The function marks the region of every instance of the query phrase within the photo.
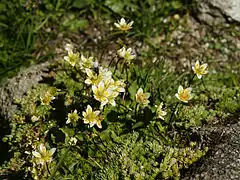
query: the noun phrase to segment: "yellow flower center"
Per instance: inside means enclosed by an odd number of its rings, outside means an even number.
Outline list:
[[[190,98],[189,90],[186,89],[184,90],[183,91],[180,95],[180,98],[184,100],[189,100]]]

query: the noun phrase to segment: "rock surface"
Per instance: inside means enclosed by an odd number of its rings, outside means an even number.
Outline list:
[[[11,117],[14,113],[16,110],[17,106],[13,104],[14,99],[20,98],[29,90],[35,85],[41,81],[46,73],[43,71],[47,71],[50,64],[49,62],[47,62],[40,64],[31,66],[21,72],[15,77],[11,79],[10,79],[4,84],[0,88],[0,114],[3,118],[7,119]]]
[[[231,21],[235,21],[240,23],[240,0],[201,0],[197,1],[197,16],[199,20],[211,25],[222,23],[226,21],[226,20]]]
[[[200,163],[194,166],[187,174],[183,179],[186,180],[194,180],[198,179],[205,180],[239,180],[240,178],[240,126],[240,122],[235,124],[231,124],[224,126],[206,129],[205,133],[215,135],[215,139],[217,139],[216,145],[212,148],[209,156]]]

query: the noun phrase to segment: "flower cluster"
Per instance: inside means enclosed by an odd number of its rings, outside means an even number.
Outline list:
[[[111,104],[112,106],[116,106],[115,99],[119,94],[120,92],[124,92],[125,91],[124,86],[125,88],[125,82],[124,84],[123,80],[114,81],[112,77],[112,72],[105,68],[105,70],[103,67],[99,67],[98,72],[94,72],[94,71],[90,69],[86,69],[87,78],[85,81],[86,84],[91,85],[92,85],[92,90],[94,94],[94,98],[101,103],[100,108],[101,109],[107,104]]]
[[[73,45],[69,44],[66,44],[65,46],[65,50],[67,50],[68,54],[67,56],[64,56],[64,60],[68,62],[71,66],[75,67],[76,66],[80,68],[81,70],[85,70],[85,68],[91,68],[93,64],[94,60],[94,59],[95,58],[91,57],[86,58],[82,53],[80,58],[80,53],[74,53],[73,50]]]
[[[70,44],[66,44],[65,48],[68,52],[68,56],[63,57],[65,60],[71,64],[69,65],[75,66],[86,74],[85,84],[93,86],[91,88],[93,92],[94,98],[101,103],[100,105],[100,109],[103,109],[104,106],[108,104],[115,106],[116,104],[115,100],[119,93],[125,91],[125,84],[123,80],[119,80],[115,81],[112,77],[112,72],[108,70],[108,69],[98,65],[98,62],[92,57],[86,58],[83,54],[79,59],[79,53],[73,53],[73,48]],[[88,104],[86,112],[83,112],[83,119],[85,124],[90,124],[90,128],[96,124],[101,129],[101,121],[103,120],[103,116],[99,115],[101,111],[92,111],[92,107]],[[66,124],[73,123],[71,124],[76,125],[76,123],[79,118],[78,114],[76,109],[74,112],[68,114],[68,118],[67,119]],[[130,55],[124,55],[130,60]],[[131,53],[131,49],[127,51],[127,52]]]
[[[193,95],[191,93],[192,89],[193,88],[189,87],[185,89],[180,85],[178,88],[178,93],[175,94],[175,95],[179,100],[183,102],[188,103],[188,101],[192,99]],[[197,76],[199,80],[200,79],[201,79],[203,75],[207,74],[208,72],[207,66],[209,65],[205,64],[207,63],[200,65],[199,61],[196,61],[195,66],[192,67],[192,69]]]

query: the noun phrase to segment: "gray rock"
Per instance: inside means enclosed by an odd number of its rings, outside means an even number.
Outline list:
[[[199,20],[204,22],[210,25],[219,24],[219,23],[223,23],[227,20],[228,21],[233,21],[240,22],[240,0],[198,0],[197,3],[197,16]]]
[[[215,135],[215,141],[216,145],[211,149],[211,153],[202,162],[195,165],[190,170],[182,179],[187,180],[193,180],[197,179],[206,180],[239,180],[240,178],[240,126],[240,122],[234,124],[230,124],[226,126],[205,129],[204,131],[208,133],[208,135]],[[213,138],[212,136],[208,138]]]
[[[41,64],[31,66],[28,68],[23,70],[15,77],[6,81],[0,88],[0,114],[3,118],[7,119],[12,117],[12,116],[16,110],[17,106],[13,104],[14,99],[20,98],[29,90],[40,81],[42,80],[44,75],[46,75],[47,74],[43,71],[47,71],[50,64],[49,62],[46,62]]]

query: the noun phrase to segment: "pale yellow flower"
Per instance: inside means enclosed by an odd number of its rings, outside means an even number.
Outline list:
[[[66,123],[66,124],[73,123],[75,125],[79,118],[78,114],[76,109],[75,108],[74,112],[70,113],[68,113],[68,117]]]
[[[96,120],[96,122],[95,122],[98,127],[98,128],[102,128],[101,122],[104,120],[104,116],[100,115],[99,115]]]
[[[125,92],[125,88],[126,84],[125,85],[124,80],[117,80],[119,81],[115,81],[114,85],[118,88],[115,89],[119,92]]]
[[[95,85],[92,86],[92,90],[94,94],[94,98],[98,101],[101,102],[101,108],[108,103],[108,99],[109,93],[105,87],[105,85],[103,81],[101,81],[97,86]]]
[[[79,53],[73,53],[73,51],[71,50],[69,51],[68,52],[68,56],[64,56],[64,60],[66,60],[71,66],[75,66],[78,61],[79,63]]]
[[[86,84],[91,85],[91,84],[93,85],[97,85],[102,81],[106,81],[111,79],[112,77],[112,72],[110,71],[107,70],[109,69],[105,69],[101,67],[99,67],[99,72],[98,74],[90,69],[86,68],[85,70],[88,77],[87,78],[85,81]]]
[[[105,82],[106,86],[108,89],[108,90],[120,93],[121,92],[125,92],[125,86],[126,86],[124,82],[124,80],[121,80],[115,81],[112,79],[109,80]]]
[[[55,98],[51,93],[47,91],[44,95],[40,97],[41,103],[43,105],[50,105],[51,101],[55,99]]]
[[[87,78],[85,81],[86,84],[91,85],[91,84],[96,85],[102,80],[100,76],[96,73],[94,72],[90,69],[86,68],[85,70],[88,77]]]
[[[51,162],[52,160],[52,156],[56,150],[56,148],[52,148],[52,149],[48,151],[47,149],[46,151],[46,148],[44,144],[40,144],[39,151],[33,151],[32,153],[35,158],[36,158],[36,162],[37,164],[41,164],[43,165],[48,162]]]
[[[117,51],[117,52],[119,56],[119,57],[123,58],[129,65],[132,61],[132,60],[136,58],[136,54],[133,52],[132,48],[128,48],[127,51],[125,47],[122,47],[122,48]]]
[[[207,66],[209,65],[205,64],[200,65],[199,61],[196,61],[195,66],[192,67],[192,68],[194,72],[200,80],[202,77],[202,75],[204,75],[208,73],[208,71]]]
[[[80,67],[81,69],[90,68],[88,69],[92,68],[93,64],[94,57],[89,57],[87,58],[83,55],[81,55]]]
[[[191,94],[192,88],[188,87],[190,88],[182,89],[184,88],[180,85],[178,88],[178,93],[175,94],[175,95],[179,100],[183,102],[188,103],[189,100],[192,99],[193,95]]]
[[[123,18],[122,17],[118,23],[114,23],[115,26],[119,29],[123,31],[127,31],[131,29],[134,22],[135,21],[132,21],[128,23],[127,24],[126,20]]]
[[[89,105],[88,105],[86,110],[87,111],[82,113],[83,115],[83,119],[85,124],[89,124],[91,126],[89,127],[93,127],[96,124],[100,129],[101,127],[102,116],[98,115],[100,114],[100,111],[93,111],[91,106]]]
[[[119,93],[117,91],[113,91],[109,90],[108,93],[109,94],[107,98],[108,98],[108,103],[112,105],[112,106],[116,106],[115,98],[117,97]]]
[[[154,106],[157,107],[156,114],[157,112],[157,118],[164,120],[164,116],[166,116],[167,112],[162,109],[163,105],[162,101],[159,106]]]
[[[135,96],[136,96],[136,99],[137,103],[141,104],[141,106],[142,104],[144,108],[146,106],[150,103],[149,102],[148,98],[150,97],[150,93],[143,93],[143,89],[141,88],[139,88]]]

